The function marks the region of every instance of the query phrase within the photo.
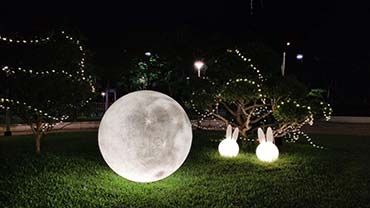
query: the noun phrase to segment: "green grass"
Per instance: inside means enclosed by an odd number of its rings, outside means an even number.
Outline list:
[[[31,136],[19,136],[10,138],[0,137],[0,207],[164,207],[326,207],[370,207],[370,137],[315,135],[316,142],[324,145],[329,149],[317,150],[308,145],[298,144],[285,144],[281,147],[279,160],[270,164],[259,162],[254,153],[254,147],[242,150],[240,155],[233,159],[223,159],[217,153],[217,144],[209,140],[222,137],[222,135],[215,133],[195,132],[192,149],[188,158],[181,168],[171,176],[159,182],[144,184],[130,182],[116,175],[104,162],[97,147],[97,132],[69,133],[52,134],[42,142],[42,155],[37,155],[33,152],[34,144]]]

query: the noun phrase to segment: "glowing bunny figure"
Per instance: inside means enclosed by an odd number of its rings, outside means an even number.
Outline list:
[[[236,141],[238,137],[239,131],[239,130],[237,127],[234,131],[232,135],[232,129],[231,125],[228,125],[226,132],[226,138],[219,143],[218,149],[221,156],[226,157],[233,157],[237,156],[239,151],[239,147]]]
[[[273,133],[271,128],[269,126],[266,133],[266,136],[261,128],[258,128],[258,139],[260,143],[257,147],[256,152],[257,158],[262,161],[267,162],[272,162],[276,160],[277,159],[279,155],[279,151],[277,147],[274,143]]]

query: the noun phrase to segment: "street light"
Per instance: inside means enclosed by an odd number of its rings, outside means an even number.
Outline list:
[[[6,128],[4,134],[4,136],[12,136],[12,133],[10,128],[11,120],[11,114],[10,109],[11,108],[7,107],[5,109],[5,120]],[[6,74],[6,85],[5,85],[7,89],[5,90],[7,98],[8,96],[9,98],[10,90],[10,82],[9,77],[10,73],[8,71]]]
[[[287,52],[283,51],[283,60],[281,66],[281,73],[283,77],[285,75],[286,61],[286,53]],[[292,44],[290,42],[286,42],[286,46],[288,47]]]
[[[283,55],[283,59],[281,67],[281,73],[283,77],[285,75],[286,61],[286,53],[284,50]]]
[[[103,98],[105,101],[105,112],[108,109],[109,105],[109,96],[112,96],[109,94],[113,94],[113,102],[117,100],[117,94],[115,89],[107,89],[105,92],[101,92],[101,94]]]
[[[297,54],[296,57],[297,60],[302,60],[303,58],[303,54]]]
[[[204,62],[202,61],[197,61],[194,63],[194,67],[197,69],[198,73],[198,77],[200,77],[200,71],[203,67],[204,66]]]

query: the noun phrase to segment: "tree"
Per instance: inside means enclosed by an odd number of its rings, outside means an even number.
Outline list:
[[[178,56],[168,58],[168,56],[164,55],[159,55],[159,53],[149,52],[140,52],[139,55],[135,53],[131,59],[131,63],[129,67],[129,74],[123,77],[121,82],[121,86],[125,86],[125,83],[129,83],[128,87],[129,91],[142,90],[154,90],[162,92],[169,95],[177,100],[181,100],[182,95],[185,90],[184,86],[186,85],[186,75],[183,69],[181,64],[182,60]]]
[[[244,137],[249,137],[255,134],[256,129],[260,127],[272,127],[274,130],[274,137],[284,137],[287,133],[299,130],[305,124],[312,123],[314,118],[319,118],[325,116],[330,116],[331,110],[330,106],[324,102],[322,98],[312,93],[299,81],[292,76],[282,77],[274,73],[279,67],[275,65],[275,69],[266,69],[264,65],[256,66],[251,59],[236,49],[237,50],[228,50],[220,55],[214,55],[207,61],[208,65],[207,77],[203,79],[194,79],[197,81],[192,83],[193,89],[193,96],[190,102],[191,106],[199,112],[197,109],[202,109],[204,113],[199,113],[203,119],[207,117],[212,117],[220,120],[224,122],[225,126],[229,124],[240,129],[240,134]],[[272,59],[266,56],[266,60]]]
[[[63,32],[59,33],[51,33],[48,38],[40,39],[26,40],[3,38],[2,44],[7,49],[14,47],[9,57],[3,57],[1,63],[3,64],[1,76],[7,75],[10,80],[10,90],[9,97],[4,97],[0,99],[1,105],[7,108],[11,108],[22,120],[30,126],[35,138],[36,148],[36,152],[40,154],[41,148],[41,139],[56,125],[68,119],[73,119],[74,115],[86,106],[91,99],[94,88],[92,78],[86,74],[86,54],[80,42]],[[18,63],[15,67],[14,63]]]
[[[150,52],[146,52],[144,55],[139,58],[134,58],[131,65],[130,70],[130,80],[131,88],[138,90],[160,88],[161,83],[165,82],[170,72],[169,67],[165,60],[161,59],[157,54],[151,54]]]

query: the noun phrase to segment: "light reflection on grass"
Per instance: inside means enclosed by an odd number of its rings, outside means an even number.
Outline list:
[[[102,158],[97,147],[96,133],[89,133],[68,133],[51,135],[44,141],[43,148],[44,153],[40,156],[33,154],[33,142],[32,138],[25,136],[10,139],[0,138],[1,151],[0,184],[0,207],[158,207],[330,207],[367,207],[370,198],[366,191],[370,190],[370,181],[369,177],[370,167],[366,165],[370,158],[370,154],[367,147],[370,147],[370,138],[357,138],[361,145],[353,143],[353,138],[346,136],[318,136],[326,146],[331,147],[326,150],[313,149],[309,145],[293,144],[286,144],[281,147],[279,159],[271,163],[265,163],[258,160],[253,147],[248,149],[241,149],[240,154],[234,158],[222,158],[217,151],[217,144],[208,140],[207,132],[195,132],[194,143],[189,156],[182,167],[171,176],[158,182],[145,184],[131,182],[119,176],[109,169]]]

